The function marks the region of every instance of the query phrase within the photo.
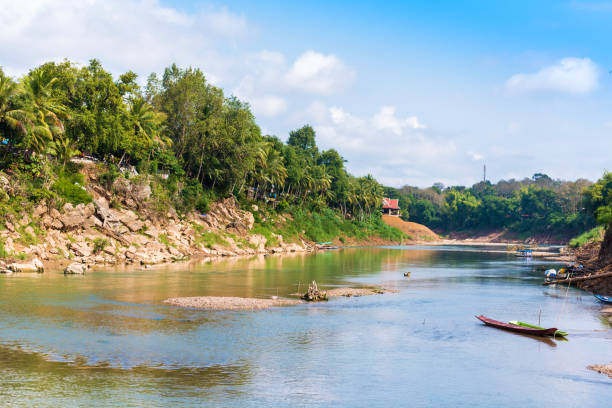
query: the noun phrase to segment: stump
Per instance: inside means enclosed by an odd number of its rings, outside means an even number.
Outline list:
[[[318,288],[316,281],[313,280],[311,284],[309,286],[307,291],[302,297],[303,300],[310,301],[322,301],[327,300],[327,296],[325,291],[320,291]]]

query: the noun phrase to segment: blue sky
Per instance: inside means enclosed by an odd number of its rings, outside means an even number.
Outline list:
[[[147,0],[33,0],[23,4],[0,0],[0,66],[17,77],[36,64],[65,57],[82,64],[95,57],[116,75],[131,68],[144,77],[174,62],[201,67],[213,83],[250,102],[264,132],[286,138],[289,131],[310,122],[317,131],[319,144],[325,148],[334,147],[346,157],[349,170],[357,175],[370,173],[388,185],[430,185],[438,180],[447,185],[470,185],[482,177],[482,165],[486,163],[490,180],[521,178],[540,171],[562,179],[598,178],[610,165],[612,146],[612,67],[611,42],[612,1],[425,1],[419,2],[311,1],[307,2]]]

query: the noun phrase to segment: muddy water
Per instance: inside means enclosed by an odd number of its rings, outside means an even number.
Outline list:
[[[349,249],[318,254],[233,260],[150,270],[94,271],[82,277],[53,274],[0,276],[0,406],[74,407],[91,406],[147,407],[233,406],[414,406],[608,406],[612,393],[612,379],[585,369],[588,364],[612,362],[612,328],[599,316],[600,305],[588,294],[572,289],[543,287],[541,269],[555,264],[454,247],[401,247],[393,248]],[[168,297],[207,295],[255,297],[290,294],[315,278],[320,285],[382,284],[400,293],[334,300],[325,303],[251,312],[198,311],[167,306],[161,302]],[[485,327],[473,317],[479,313],[504,321],[519,319],[559,327],[571,333],[568,341],[540,340]]]

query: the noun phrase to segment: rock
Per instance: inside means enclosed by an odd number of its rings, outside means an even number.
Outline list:
[[[11,263],[6,267],[13,272],[23,272],[44,273],[44,268],[42,263],[37,257],[28,263]]]
[[[11,232],[15,232],[15,230],[14,226],[11,222],[7,221],[6,220],[5,225],[6,229],[10,231]]]
[[[82,263],[73,262],[66,267],[64,271],[64,274],[77,274],[81,275],[85,273],[87,269],[87,265]]]
[[[49,214],[52,218],[56,218],[56,219],[61,217],[61,213],[55,208],[51,208],[50,212],[49,210]]]
[[[85,220],[82,214],[78,211],[71,210],[60,217],[59,220],[62,224],[64,230],[69,230],[74,229],[82,225]]]
[[[11,192],[12,194],[12,190],[10,182],[6,175],[2,173],[0,173],[0,189],[10,194]]]
[[[24,231],[28,234],[32,236],[36,236],[36,234],[34,230],[31,226],[27,226]]]
[[[88,257],[91,255],[92,251],[86,243],[74,243],[70,245],[70,250],[77,256],[84,257]]]
[[[96,216],[92,215],[88,218],[87,218],[83,224],[83,227],[88,228],[97,227],[101,227],[102,225],[102,221],[99,220]]]
[[[140,230],[145,226],[144,222],[140,221],[135,213],[129,210],[121,213],[117,217],[130,231],[135,232]]]
[[[118,227],[121,223],[120,222],[108,206],[108,202],[102,196],[93,202],[95,209],[95,213],[102,222],[102,226],[107,227],[113,230]]]
[[[251,206],[252,210],[252,211],[257,212],[259,209],[260,208],[256,205],[254,204]]]
[[[248,239],[249,243],[255,246],[257,251],[264,251],[267,240],[264,235],[256,234],[252,234]]]
[[[149,183],[144,181],[133,186],[131,193],[131,197],[138,203],[143,203],[149,199],[152,193]]]
[[[38,205],[34,210],[32,216],[36,219],[40,218],[43,214],[47,213],[47,208],[46,206],[41,204],[42,205]]]
[[[30,224],[31,220],[27,215],[24,215],[20,221],[19,222],[20,225],[22,226],[26,226]]]

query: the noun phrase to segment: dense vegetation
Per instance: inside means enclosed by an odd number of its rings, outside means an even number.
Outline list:
[[[379,208],[384,189],[372,176],[354,177],[347,173],[343,158],[333,149],[322,151],[316,145],[314,129],[307,125],[290,133],[287,144],[276,137],[262,135],[249,106],[234,97],[226,97],[222,90],[210,84],[199,69],[170,66],[161,75],[151,74],[143,88],[138,84],[136,74],[128,72],[115,79],[95,59],[85,67],[68,62],[43,64],[16,81],[0,72],[0,168],[29,181],[24,195],[32,201],[47,200],[77,203],[92,200],[81,187],[77,168],[70,161],[76,155],[92,156],[109,166],[102,178],[109,183],[129,169],[150,177],[157,205],[171,205],[183,212],[192,210],[205,211],[212,200],[228,195],[265,201],[279,212],[302,210],[318,214],[330,208],[338,216],[386,230],[379,221]],[[320,228],[316,236],[331,237],[333,231]],[[362,226],[354,230],[369,230]]]
[[[400,189],[387,188],[386,193],[395,198],[399,198],[403,217],[443,231],[501,229],[506,229],[523,235],[544,234],[563,237],[574,236],[593,227],[595,223],[593,212],[586,209],[585,189],[591,185],[589,181],[582,179],[572,182],[553,180],[548,175],[537,173],[531,179],[500,181],[495,184],[488,182],[480,182],[468,188],[462,186],[446,187],[440,184],[424,189],[406,186]]]
[[[307,125],[290,133],[286,143],[274,136],[262,135],[249,106],[209,83],[199,69],[170,66],[160,75],[150,74],[144,87],[139,85],[136,73],[128,72],[115,78],[94,59],[85,67],[68,62],[43,64],[17,80],[10,78],[0,70],[0,169],[25,181],[22,195],[31,201],[86,203],[92,199],[82,187],[83,179],[70,159],[78,155],[92,156],[106,165],[101,181],[109,184],[131,169],[148,178],[160,210],[169,205],[184,213],[191,210],[206,211],[210,201],[233,194],[241,201],[264,200],[273,212],[293,214],[282,233],[289,235],[304,234],[312,239],[327,240],[342,232],[356,237],[371,232],[394,239],[402,238],[381,223],[379,209],[383,195],[399,198],[403,218],[443,231],[490,229],[505,229],[526,235],[541,233],[562,236],[576,236],[598,224],[609,225],[612,219],[612,195],[608,194],[612,180],[610,172],[593,185],[585,179],[572,182],[554,180],[543,174],[536,174],[531,179],[476,183],[473,187],[435,185],[429,188],[385,188],[371,176],[355,177],[347,173],[342,155],[333,149],[320,151],[313,128]],[[7,211],[7,196],[0,191],[0,205]]]

